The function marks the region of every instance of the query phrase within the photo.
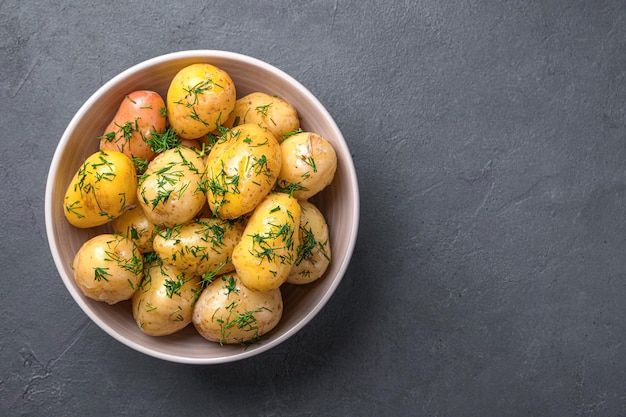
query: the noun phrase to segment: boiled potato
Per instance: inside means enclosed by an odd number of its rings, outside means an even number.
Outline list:
[[[273,135],[256,125],[252,124],[246,124],[227,131],[224,137],[214,145],[209,154],[206,163],[207,199],[212,212],[220,218],[229,219],[237,218],[252,211],[265,197],[274,186],[280,170],[280,145]]]
[[[249,123],[256,124],[272,133],[280,143],[283,139],[283,135],[296,130],[300,129],[300,123],[297,111],[290,103],[278,97],[261,92],[253,92],[237,100],[233,111],[224,126],[230,128]]]
[[[131,298],[138,288],[143,276],[143,259],[137,248],[132,241],[120,235],[108,234],[101,234],[90,239],[83,244],[75,256],[72,264],[76,283],[85,296],[94,300],[114,304]]]
[[[236,91],[234,83],[226,71],[207,63],[196,63],[188,66],[180,70],[173,78],[167,92],[167,114],[170,125],[182,139],[196,139],[213,131],[227,119],[234,108],[236,99]]]
[[[245,225],[244,221],[236,220],[224,220],[217,218],[202,218],[186,224],[162,230],[155,236],[153,248],[163,263],[175,266],[180,270],[190,274],[202,275],[208,272],[213,274],[230,272],[235,269],[231,261],[232,251],[241,238]]]
[[[269,291],[259,292],[253,291],[241,284],[237,274],[225,274],[213,280],[202,292],[194,308],[192,322],[199,334],[208,340],[225,344],[239,343],[244,344],[254,343],[276,326],[280,320],[283,310],[283,303],[279,287]]]
[[[144,173],[140,178],[137,190],[137,200],[149,220],[157,226],[171,227],[186,223],[192,219],[203,208],[206,198],[202,184],[204,183],[204,163],[202,157],[192,150],[184,147],[178,147],[163,152],[153,159]]]
[[[125,96],[112,120],[106,128],[100,139],[100,150],[117,150],[132,158],[139,158],[145,161],[149,161],[155,157],[156,153],[148,143],[154,134],[164,134],[166,126],[166,109],[164,100],[158,93],[148,90],[137,90]]]
[[[336,152],[330,142],[318,135],[310,132],[301,132],[285,139],[280,145],[282,161],[277,186],[280,190],[290,193],[299,200],[308,199],[322,190],[332,182],[337,166]]]
[[[179,142],[182,146],[186,147],[200,151],[202,151],[202,145],[201,145],[199,140],[195,139],[183,139]]]
[[[119,151],[98,151],[87,158],[73,177],[66,191],[64,198],[64,213],[69,223],[78,228],[88,228],[103,225],[120,216],[127,208],[135,203],[137,182],[135,166],[129,157]]]
[[[233,249],[232,260],[238,275],[245,286],[253,290],[266,291],[277,288],[284,283],[296,259],[297,249],[299,245],[299,237],[297,232],[300,221],[301,209],[296,199],[284,193],[272,193],[265,198],[253,212],[248,221],[241,240]]]
[[[301,211],[300,223],[299,227],[300,243],[297,249],[297,258],[287,278],[286,282],[293,284],[305,284],[310,283],[318,279],[323,275],[330,263],[331,259],[331,251],[329,239],[329,231],[325,218],[319,209],[314,205],[307,201],[300,201]]]
[[[132,298],[132,312],[138,326],[146,334],[154,336],[163,336],[175,333],[188,325],[191,321],[194,304],[201,292],[200,277],[187,274],[171,266],[156,261],[146,268],[144,281]]]
[[[154,224],[149,220],[140,206],[134,206],[117,218],[113,220],[111,224],[114,232],[132,240],[142,254],[153,251],[153,241],[156,229]]]

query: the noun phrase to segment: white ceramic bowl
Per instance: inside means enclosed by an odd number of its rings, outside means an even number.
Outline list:
[[[50,167],[47,181],[45,211],[47,234],[52,255],[60,276],[74,300],[95,323],[114,338],[132,348],[151,356],[175,362],[195,364],[212,364],[238,360],[258,354],[278,345],[300,330],[315,317],[335,291],[346,271],[356,242],[359,218],[359,192],[355,170],[349,149],[337,125],[322,104],[304,87],[294,79],[280,70],[260,60],[236,53],[211,50],[196,50],[168,54],[145,61],[124,71],[99,88],[81,107],[71,121],[59,142]],[[182,68],[195,62],[207,62],[226,70],[234,80],[239,96],[255,91],[262,91],[280,96],[294,105],[298,110],[303,130],[315,132],[329,140],[335,147],[338,159],[338,167],[333,183],[311,200],[323,211],[329,226],[333,260],[324,277],[309,286],[283,286],[284,313],[279,325],[259,344],[244,348],[238,345],[224,346],[207,341],[197,334],[192,324],[177,334],[165,337],[153,337],[143,334],[138,328],[132,316],[130,302],[122,302],[113,306],[93,301],[85,297],[75,283],[70,264],[82,243],[99,233],[110,230],[105,226],[88,230],[74,228],[66,220],[63,213],[63,199],[68,183],[84,159],[98,148],[97,136],[101,135],[116,111],[121,99],[132,90],[147,89],[155,90],[165,97],[170,80]]]

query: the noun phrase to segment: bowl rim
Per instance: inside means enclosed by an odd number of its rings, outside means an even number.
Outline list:
[[[173,52],[154,57],[138,63],[120,72],[92,93],[73,116],[59,140],[49,167],[45,191],[45,219],[47,240],[59,276],[72,297],[81,309],[94,323],[117,341],[137,351],[152,357],[172,362],[204,365],[231,362],[255,356],[277,346],[297,333],[317,315],[327,303],[343,279],[351,260],[356,244],[360,218],[360,208],[359,187],[353,160],[349,157],[342,161],[348,171],[353,211],[349,214],[350,226],[348,232],[349,236],[345,259],[339,267],[335,278],[320,300],[294,325],[283,333],[266,341],[252,349],[245,349],[238,353],[208,358],[197,358],[157,351],[127,338],[116,331],[96,314],[76,288],[71,285],[63,272],[64,261],[60,257],[54,223],[52,200],[56,173],[60,168],[61,156],[68,146],[71,133],[90,108],[106,90],[125,79],[154,65],[182,59],[198,58],[202,60],[223,59],[245,63],[274,74],[283,79],[318,110],[327,117],[336,136],[340,140],[335,145],[343,148],[344,154],[351,155],[347,144],[334,119],[316,97],[296,79],[278,68],[264,61],[241,53],[212,49],[199,49]]]

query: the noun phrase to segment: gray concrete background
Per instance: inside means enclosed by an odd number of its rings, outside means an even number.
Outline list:
[[[282,416],[626,416],[626,216],[626,7],[622,1],[312,1],[131,1],[31,2],[0,0],[0,119],[1,123],[0,280],[0,415],[139,416],[204,415]],[[335,296],[307,328],[274,350],[245,361],[217,366],[189,366],[164,362],[135,352],[105,334],[74,304],[55,270],[46,241],[43,215],[45,179],[56,144],[75,111],[101,84],[131,65],[160,54],[187,49],[222,49],[253,55],[288,72],[318,96],[338,122],[353,152],[362,192],[361,229],[353,261]]]

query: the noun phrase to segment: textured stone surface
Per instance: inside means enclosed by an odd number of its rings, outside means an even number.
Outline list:
[[[330,416],[430,415],[435,416],[626,415],[626,286],[624,282],[626,243],[626,8],[620,1],[375,1],[310,1],[298,6],[287,1],[147,2],[56,1],[30,2],[0,1],[0,118],[2,122],[0,227],[1,304],[0,337],[0,415],[135,415],[168,416],[180,411],[185,415]],[[352,150],[360,181],[362,202],[360,234],[353,261],[336,294],[309,327],[274,350],[243,362],[207,367],[167,363],[137,353],[104,334],[73,302],[56,273],[47,245],[43,215],[45,178],[56,144],[75,111],[102,84],[127,67],[157,55],[184,49],[223,49],[252,55],[287,71],[317,95],[335,117]]]

